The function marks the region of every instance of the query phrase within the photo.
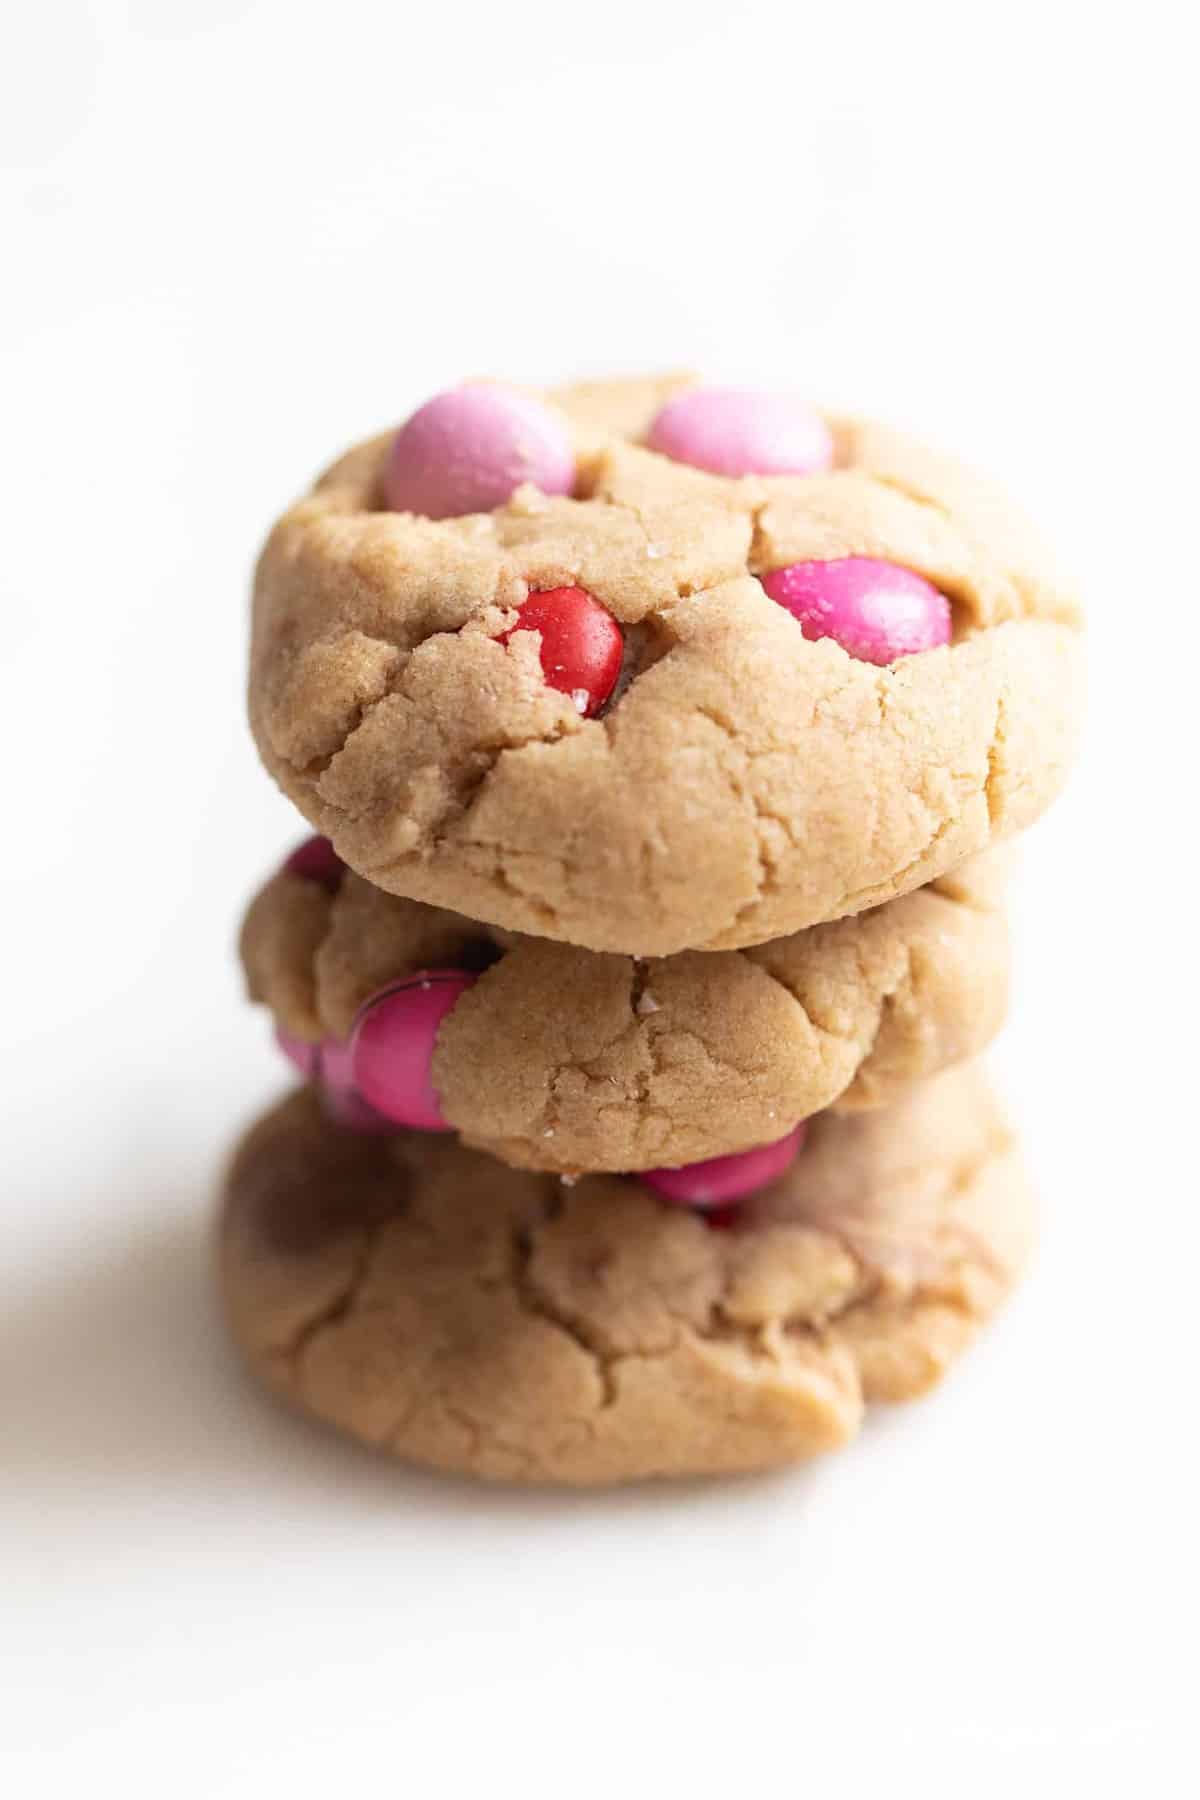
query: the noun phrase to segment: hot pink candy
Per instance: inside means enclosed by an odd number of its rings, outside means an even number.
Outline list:
[[[767,594],[795,616],[806,639],[833,638],[852,658],[887,666],[898,658],[948,644],[952,634],[952,612],[946,597],[922,577],[902,566],[870,557],[854,556],[831,560],[798,562],[779,569],[761,578]]]
[[[439,519],[489,511],[506,503],[520,485],[530,483],[548,495],[569,495],[575,480],[575,461],[569,437],[562,423],[536,400],[504,388],[479,383],[440,393],[418,409],[394,435],[382,481],[387,507]]]
[[[756,474],[814,474],[829,468],[834,454],[830,433],[819,413],[798,396],[770,391],[721,387],[699,387],[686,390],[667,402],[653,419],[646,437],[647,447],[676,461],[728,477]]]
[[[788,1135],[774,1143],[747,1151],[676,1168],[665,1168],[642,1172],[637,1178],[669,1200],[699,1208],[717,1207],[745,1197],[781,1177],[794,1161],[804,1141],[806,1127],[803,1121]]]
[[[351,1033],[349,1053],[353,1086],[376,1111],[400,1126],[427,1131],[449,1131],[431,1077],[431,1065],[441,1022],[478,977],[460,970],[426,970],[384,989],[367,1001],[359,1013]]]

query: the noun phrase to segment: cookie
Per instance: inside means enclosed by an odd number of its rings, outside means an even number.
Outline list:
[[[1081,648],[1076,605],[1038,542],[991,488],[897,434],[861,421],[827,420],[833,467],[810,475],[721,476],[646,448],[642,440],[686,379],[565,389],[547,404],[574,445],[573,494],[549,496],[527,484],[491,511],[434,519],[384,509],[391,435],[352,450],[275,526],[256,571],[249,713],[262,758],[283,789],[356,871],[386,890],[514,930],[602,951],[645,956],[751,946],[867,909],[923,885],[1034,821],[1062,786],[1078,722]],[[918,612],[910,653],[880,667],[870,609],[877,599]],[[950,643],[940,643],[937,617],[920,609],[924,589],[944,608]],[[537,600],[541,624],[522,627],[521,609]]]
[[[585,1484],[767,1468],[842,1446],[858,1431],[867,1402],[906,1400],[930,1389],[1010,1290],[1031,1246],[1032,1204],[1011,1135],[974,1066],[936,1078],[896,1107],[852,1116],[821,1115],[788,1176],[741,1208],[734,1228],[716,1231],[695,1214],[664,1204],[633,1179],[598,1175],[568,1186],[548,1175],[513,1170],[449,1137],[414,1134],[369,1139],[327,1122],[311,1090],[301,1090],[265,1117],[241,1144],[229,1176],[219,1230],[219,1272],[231,1329],[251,1369],[276,1395],[377,1448],[440,1469],[500,1480]]]
[[[852,1110],[890,1102],[909,1085],[980,1052],[1001,1025],[1007,1000],[1008,944],[1002,905],[1006,855],[992,851],[963,870],[877,908],[745,951],[685,952],[650,963],[507,933],[440,909],[386,894],[352,874],[284,867],[254,898],[242,927],[241,952],[250,995],[270,1007],[284,1042],[306,1073],[315,1073],[318,1045],[347,1045],[377,996],[430,971],[465,971],[424,1041],[441,1119],[391,1109],[402,1122],[452,1126],[469,1142],[516,1166],[567,1173],[640,1170],[697,1162],[777,1140],[800,1119],[831,1106]]]

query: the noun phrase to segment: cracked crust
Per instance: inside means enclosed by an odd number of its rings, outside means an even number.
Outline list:
[[[346,1038],[359,1008],[380,987],[419,970],[448,964],[479,967],[497,955],[442,1025],[432,1070],[446,1118],[466,1140],[515,1166],[563,1172],[642,1169],[702,1160],[774,1140],[802,1118],[833,1105],[849,1110],[885,1104],[911,1084],[981,1052],[1002,1023],[1007,1000],[1008,946],[1002,907],[1006,853],[993,852],[958,873],[873,910],[745,951],[685,953],[650,963],[501,932],[449,912],[389,895],[347,872],[336,895],[284,870],[255,897],[242,928],[241,951],[250,995],[270,1006],[279,1025],[300,1039]]]
[[[735,1229],[717,1232],[628,1179],[597,1175],[568,1188],[549,1175],[515,1171],[450,1139],[411,1134],[372,1140],[339,1131],[304,1089],[267,1114],[241,1145],[230,1171],[219,1233],[220,1274],[232,1332],[252,1370],[279,1396],[379,1449],[442,1469],[501,1480],[582,1484],[768,1468],[840,1446],[857,1432],[867,1402],[908,1400],[930,1389],[1007,1294],[1029,1254],[1034,1212],[1013,1139],[974,1066],[927,1082],[899,1107],[853,1117],[821,1116],[790,1175],[747,1204]]]
[[[386,890],[541,937],[634,956],[744,947],[859,911],[919,886],[1035,820],[1061,787],[1074,750],[1081,662],[1077,612],[1040,545],[994,493],[950,462],[872,424],[833,420],[839,465],[828,475],[730,481],[676,465],[636,444],[658,402],[686,379],[590,385],[555,395],[577,438],[579,497],[550,500],[526,488],[495,513],[437,522],[378,510],[383,437],[350,452],[276,526],[261,557],[255,584],[250,719],[263,760],[283,789],[356,871]],[[753,577],[793,560],[853,554],[892,558],[932,580],[954,603],[956,642],[882,669],[849,658],[833,641],[810,642]],[[607,605],[626,630],[626,669],[616,701],[590,721],[542,681],[535,633],[497,642],[529,588],[581,583]]]

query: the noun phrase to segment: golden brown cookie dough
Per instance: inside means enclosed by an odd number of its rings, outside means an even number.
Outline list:
[[[526,488],[495,513],[438,521],[382,511],[379,484],[386,436],[350,452],[277,524],[260,559],[255,590],[249,713],[261,756],[283,789],[358,872],[387,890],[542,937],[637,956],[747,946],[860,911],[920,886],[1034,821],[1058,791],[1074,754],[1081,656],[1076,607],[1038,542],[993,491],[950,462],[872,424],[833,420],[839,465],[828,475],[727,480],[681,466],[636,445],[657,405],[684,377],[653,383],[592,384],[558,393],[580,452],[578,498],[550,499]],[[855,554],[895,560],[932,581],[954,604],[955,642],[882,668],[852,659],[830,639],[811,643],[754,577],[792,561]],[[542,680],[536,633],[497,643],[529,589],[575,583],[601,599],[626,630],[626,666],[614,702],[592,720]]]
[[[739,1225],[721,1232],[623,1177],[590,1177],[569,1188],[551,1176],[517,1172],[446,1137],[359,1138],[326,1122],[311,1091],[299,1091],[254,1127],[232,1163],[220,1229],[220,1276],[232,1331],[253,1371],[281,1397],[379,1449],[442,1469],[495,1479],[582,1484],[768,1468],[842,1445],[856,1433],[867,1401],[906,1400],[930,1389],[1008,1292],[1024,1264],[1032,1237],[1032,1203],[1010,1133],[974,1067],[937,1078],[894,1109],[814,1121],[807,1147],[785,1179],[745,1204]]]
[[[283,1029],[300,1039],[347,1038],[359,1007],[381,987],[418,971],[447,965],[485,968],[441,1026],[432,1072],[446,1118],[467,1140],[516,1166],[565,1172],[643,1169],[698,1161],[779,1139],[799,1119],[836,1104],[844,1110],[884,1104],[910,1084],[980,1052],[1002,1023],[1007,999],[1008,951],[1002,900],[1005,853],[993,851],[956,874],[864,913],[744,951],[685,952],[652,963],[504,933],[446,911],[391,896],[347,872],[336,895],[285,869],[253,901],[243,927],[241,949],[250,995],[270,1006]]]

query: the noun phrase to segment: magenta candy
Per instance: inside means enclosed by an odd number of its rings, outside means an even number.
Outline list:
[[[440,1023],[478,977],[461,970],[427,970],[385,988],[368,1000],[358,1014],[350,1039],[350,1057],[353,1085],[368,1103],[392,1122],[409,1128],[432,1131],[449,1130],[431,1079],[431,1065]]]
[[[803,1144],[806,1128],[803,1122],[787,1135],[774,1143],[746,1151],[676,1168],[665,1168],[641,1172],[638,1179],[668,1199],[698,1208],[718,1207],[743,1198],[781,1177],[791,1165]]]
[[[695,387],[670,399],[654,417],[645,440],[649,448],[674,460],[724,476],[762,475],[811,475],[831,467],[834,446],[828,429],[817,410],[796,395],[771,391],[720,387]]]
[[[332,892],[339,886],[345,872],[345,866],[328,839],[321,836],[312,836],[299,845],[288,857],[283,866],[286,871],[313,882]]]
[[[767,594],[795,616],[806,639],[833,638],[851,657],[884,666],[904,656],[949,644],[952,633],[952,612],[947,598],[923,578],[903,566],[870,557],[852,556],[833,560],[798,562],[776,570],[761,579]]]
[[[439,394],[420,407],[394,435],[382,480],[387,507],[439,519],[489,511],[506,503],[518,487],[527,482],[549,495],[569,495],[575,481],[575,460],[568,433],[557,417],[537,401],[510,389],[477,383]]]

